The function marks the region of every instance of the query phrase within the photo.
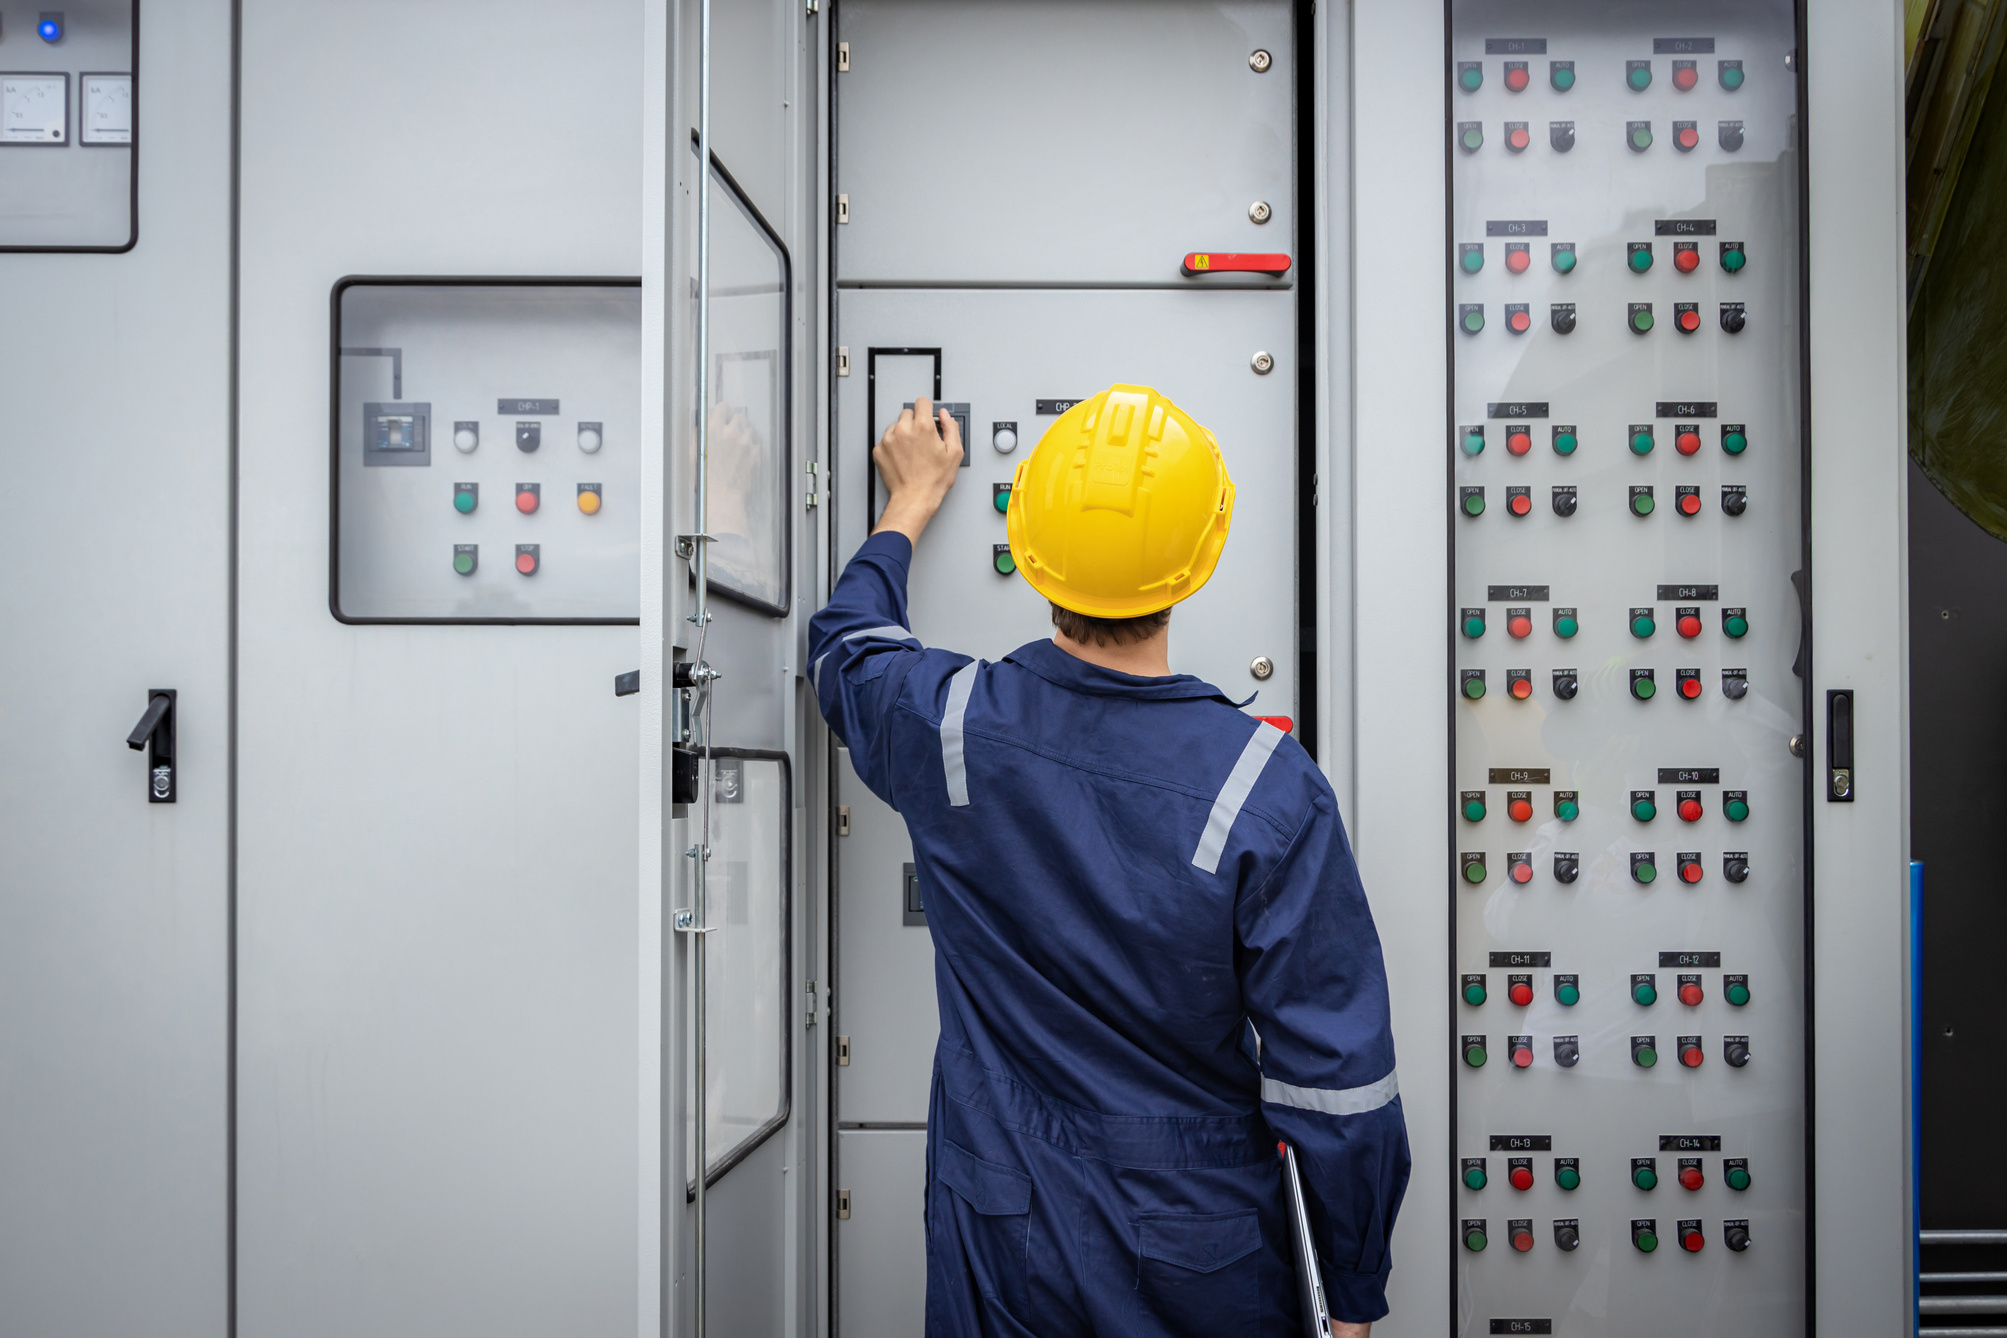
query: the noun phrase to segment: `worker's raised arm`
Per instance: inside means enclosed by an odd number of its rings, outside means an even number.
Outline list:
[[[931,403],[923,398],[901,414],[873,452],[890,498],[875,532],[852,556],[825,606],[810,622],[810,679],[826,721],[851,753],[852,765],[872,791],[893,806],[886,724],[908,674],[922,655],[921,644],[908,628],[907,578],[916,542],[956,479],[963,452],[957,426],[943,411],[937,422]]]
[[[1242,890],[1237,914],[1244,1005],[1259,1037],[1262,1111],[1271,1128],[1297,1152],[1333,1319],[1356,1324],[1384,1316],[1390,1235],[1410,1171],[1410,1155],[1395,1073],[1385,974],[1380,945],[1331,792],[1319,782],[1309,813],[1277,860],[1256,871],[1257,883]]]

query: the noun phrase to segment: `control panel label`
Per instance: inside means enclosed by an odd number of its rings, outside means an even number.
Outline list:
[[[1504,952],[1494,951],[1489,953],[1489,966],[1494,968],[1532,967],[1545,968],[1551,966],[1551,951]]]
[[[1663,968],[1700,968],[1707,967],[1718,968],[1721,964],[1721,955],[1719,951],[1685,951],[1683,952],[1659,952],[1658,957],[1658,965]]]
[[[1524,236],[1548,236],[1548,220],[1538,220],[1488,220],[1486,224],[1486,235],[1515,237]]]
[[[1691,784],[1716,785],[1720,783],[1719,768],[1659,768],[1658,773],[1658,783],[1675,785],[1685,783]]]
[[[1512,55],[1545,54],[1548,50],[1546,38],[1486,38],[1485,53],[1491,55]]]
[[[1657,587],[1656,599],[1664,601],[1682,601],[1686,600],[1715,601],[1719,600],[1719,587],[1715,585],[1689,585],[1661,584]]]
[[[1669,38],[1664,37],[1653,39],[1653,51],[1655,55],[1674,54],[1698,54],[1713,53],[1715,49],[1715,39],[1711,37],[1685,37]]]
[[[1494,1134],[1489,1137],[1489,1149],[1493,1151],[1551,1151],[1552,1147],[1551,1135],[1541,1134],[1529,1134],[1507,1135]]]
[[[1487,602],[1503,602],[1523,600],[1531,602],[1545,602],[1550,598],[1548,585],[1487,585]]]
[[[1551,771],[1547,768],[1495,768],[1488,768],[1488,783],[1494,785],[1521,784],[1547,785],[1551,783],[1550,779]]]
[[[1658,1146],[1660,1151],[1676,1152],[1683,1151],[1720,1151],[1722,1144],[1721,1135],[1659,1135]]]
[[[1538,1335],[1551,1335],[1553,1331],[1551,1319],[1541,1318],[1492,1318],[1489,1322],[1489,1333],[1493,1335],[1511,1335],[1515,1334]]]
[[[1547,418],[1549,411],[1549,402],[1489,402],[1487,416],[1492,419],[1507,418]]]
[[[1040,416],[1054,416],[1063,414],[1082,402],[1081,397],[1071,398],[1037,399],[1035,403],[1035,413]]]
[[[1718,402],[1710,401],[1656,401],[1656,417],[1661,419],[1678,418],[1715,418],[1718,412]]]
[[[556,399],[504,398],[497,401],[497,414],[505,416],[526,415],[556,415],[560,413],[560,401]]]

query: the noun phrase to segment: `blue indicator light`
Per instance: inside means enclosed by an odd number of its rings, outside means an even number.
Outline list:
[[[37,31],[41,38],[47,43],[53,44],[60,41],[63,35],[63,27],[60,19],[56,17],[44,17],[39,22]]]

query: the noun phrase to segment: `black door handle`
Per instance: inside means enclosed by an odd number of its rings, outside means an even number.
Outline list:
[[[1848,689],[1827,691],[1827,730],[1828,802],[1854,802],[1855,784],[1854,731],[1854,690]]]
[[[148,754],[148,798],[150,803],[175,803],[177,794],[175,752],[177,691],[172,689],[154,689],[149,692],[148,707],[126,741],[133,750],[147,749]]]

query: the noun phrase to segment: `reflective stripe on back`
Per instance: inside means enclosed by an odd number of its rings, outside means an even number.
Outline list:
[[[1274,750],[1284,736],[1280,729],[1262,721],[1251,736],[1212,806],[1202,835],[1191,861],[1193,865],[1209,873],[1215,873],[1233,824]]]
[[[966,806],[970,804],[964,753],[964,719],[973,688],[978,662],[972,661],[955,673],[949,682],[947,700],[940,728],[942,757],[950,806]]]
[[[1261,1084],[1261,1099],[1270,1103],[1334,1115],[1349,1115],[1366,1113],[1387,1105],[1399,1094],[1395,1071],[1390,1071],[1385,1077],[1373,1083],[1347,1089],[1302,1088],[1263,1076]]]

